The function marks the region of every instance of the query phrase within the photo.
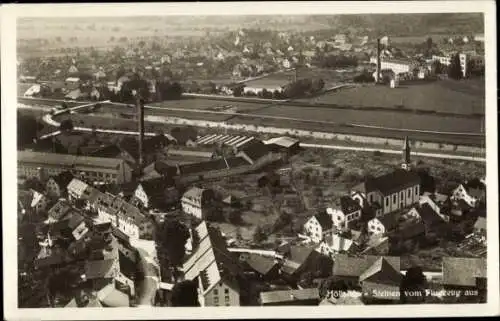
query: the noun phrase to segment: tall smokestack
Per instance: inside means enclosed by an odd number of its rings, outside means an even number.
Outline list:
[[[376,75],[375,80],[377,84],[380,80],[380,76],[381,60],[381,43],[380,38],[377,38],[377,54]]]
[[[136,111],[138,119],[138,126],[139,140],[138,145],[139,149],[138,154],[139,152],[139,164],[138,162],[139,171],[142,173],[143,166],[144,162],[143,155],[143,151],[144,129],[144,104],[142,98],[138,93],[136,96],[136,106],[137,110]]]

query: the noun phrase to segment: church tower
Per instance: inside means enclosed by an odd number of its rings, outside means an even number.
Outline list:
[[[411,150],[409,141],[408,136],[406,136],[404,142],[402,156],[402,163],[401,165],[402,169],[407,170],[411,170]]]

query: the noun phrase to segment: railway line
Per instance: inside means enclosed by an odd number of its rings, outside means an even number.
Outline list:
[[[255,114],[248,112],[243,113],[190,108],[161,107],[146,105],[147,116],[155,116],[167,118],[180,118],[190,120],[195,123],[200,120],[200,125],[207,116],[223,125],[241,124],[246,126],[253,125],[258,125],[274,126],[278,128],[287,127],[304,131],[325,132],[358,135],[373,137],[399,139],[403,136],[411,136],[414,140],[470,146],[483,146],[485,139],[484,133],[455,131],[417,129],[379,126],[375,125],[352,123],[344,123],[340,121],[317,120],[294,118],[296,117]],[[102,113],[116,114],[119,118],[123,114],[135,114],[134,109],[127,104],[106,102],[102,104]],[[56,105],[65,102],[69,105],[73,105],[92,102],[69,102],[62,100],[20,97],[19,100],[25,108],[27,104]]]

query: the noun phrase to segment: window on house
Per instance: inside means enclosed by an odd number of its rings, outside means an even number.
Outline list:
[[[219,302],[219,298],[218,297],[214,297],[214,304],[217,305],[218,305]]]
[[[225,297],[225,301],[227,304],[230,300],[230,299],[229,295],[226,295]]]
[[[411,197],[411,189],[412,188],[408,189],[408,194],[407,192],[408,197],[407,195],[408,198]]]
[[[389,206],[389,197],[386,197],[385,199],[385,203],[386,207]]]
[[[218,295],[218,289],[214,289],[214,295]]]
[[[397,195],[395,193],[392,198],[393,198],[393,203],[396,203],[397,199]]]
[[[229,294],[229,289],[225,289],[224,292],[226,295]]]

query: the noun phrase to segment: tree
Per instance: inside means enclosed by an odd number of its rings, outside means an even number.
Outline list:
[[[73,130],[74,126],[72,120],[70,119],[66,119],[62,121],[61,121],[60,125],[60,129],[63,131],[69,131]]]
[[[43,124],[37,121],[35,117],[28,115],[23,115],[18,112],[17,115],[17,142],[18,148],[24,148],[25,146],[33,143],[34,139],[36,139],[38,131],[43,128]]]
[[[423,302],[425,297],[425,289],[427,286],[427,281],[425,276],[421,267],[415,266],[408,269],[403,277],[401,281],[400,289],[401,293],[401,303],[410,303]],[[415,296],[414,293],[419,293],[419,295]],[[409,296],[410,291],[413,295]]]
[[[177,221],[168,221],[160,225],[156,234],[157,236],[156,242],[158,247],[160,251],[164,251],[169,262],[173,266],[178,266],[181,264],[185,254],[185,244],[189,237],[189,232],[187,227],[181,223]]]
[[[177,307],[187,307],[200,306],[198,299],[197,288],[197,283],[193,281],[185,281],[175,284],[172,290],[171,302],[172,306]]]
[[[237,210],[232,210],[229,214],[228,218],[229,222],[236,225],[236,224],[240,224],[242,221],[241,211]]]
[[[451,59],[451,61],[448,70],[448,75],[450,78],[458,80],[461,79],[463,75],[462,72],[460,63],[460,59],[458,54],[455,54]]]
[[[431,68],[433,69],[433,73],[435,74],[439,74],[443,73],[444,68],[440,61],[436,60],[432,62],[432,64]]]

